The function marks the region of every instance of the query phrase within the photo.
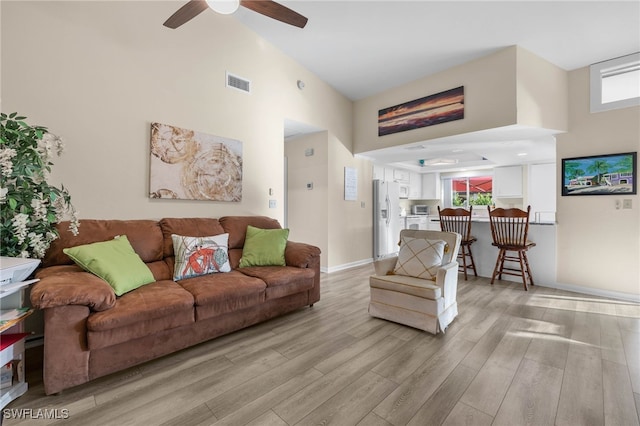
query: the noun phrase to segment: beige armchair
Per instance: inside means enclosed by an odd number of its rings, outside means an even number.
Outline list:
[[[399,255],[374,261],[375,275],[370,276],[370,297],[369,312],[372,316],[403,324],[436,334],[440,331],[444,331],[458,314],[456,298],[458,278],[458,266],[457,257],[461,242],[461,235],[457,233],[436,231],[404,229],[400,234],[401,247]]]

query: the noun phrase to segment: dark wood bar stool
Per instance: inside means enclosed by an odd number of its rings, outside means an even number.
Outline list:
[[[442,211],[438,205],[438,210],[440,221],[441,230],[445,232],[455,232],[461,235],[462,239],[458,257],[462,262],[459,269],[464,273],[465,280],[467,280],[467,269],[472,269],[475,276],[478,277],[471,249],[471,244],[476,241],[475,237],[471,236],[471,224],[472,206],[467,210],[460,208],[445,208]],[[469,263],[466,262],[468,258]]]
[[[528,206],[526,211],[516,208],[511,208],[507,209],[499,208],[492,210],[488,207],[492,235],[493,241],[492,245],[498,248],[499,252],[495,267],[492,275],[491,284],[493,284],[496,276],[502,280],[502,274],[521,276],[525,290],[528,290],[528,284],[534,285],[534,283],[526,253],[531,248],[537,244],[527,240],[529,222],[530,206]],[[519,267],[505,267],[505,262],[515,263]],[[510,254],[510,252],[515,252],[515,254]]]

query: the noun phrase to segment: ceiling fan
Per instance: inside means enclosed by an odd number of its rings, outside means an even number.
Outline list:
[[[174,29],[182,25],[209,8],[219,13],[226,14],[230,14],[235,12],[239,6],[242,6],[266,16],[300,28],[304,28],[307,22],[307,18],[288,8],[272,0],[191,0],[183,6],[164,22],[164,26]]]

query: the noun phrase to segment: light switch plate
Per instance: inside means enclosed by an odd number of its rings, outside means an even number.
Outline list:
[[[624,199],[623,202],[623,209],[632,209],[632,199]]]
[[[276,208],[276,200],[272,199],[270,199],[269,202],[269,208],[274,209],[272,208]]]

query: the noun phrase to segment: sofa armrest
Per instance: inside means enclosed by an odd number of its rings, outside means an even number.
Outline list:
[[[436,285],[441,287],[445,303],[445,307],[447,307],[456,300],[458,277],[458,269],[459,265],[457,261],[453,261],[439,268],[436,277]]]
[[[310,244],[288,241],[285,250],[285,257],[286,265],[302,268],[306,268],[315,263],[313,259],[320,256],[321,252],[319,248]]]
[[[89,364],[90,353],[87,343],[87,319],[90,314],[90,309],[86,306],[70,305],[44,309],[44,341],[43,376],[44,391],[46,395],[54,394],[71,387],[85,383],[91,379]]]
[[[374,261],[374,267],[376,275],[381,276],[387,275],[394,270],[397,262],[398,256],[390,256],[392,257],[387,257]]]
[[[84,305],[95,311],[103,311],[109,309],[115,305],[116,297],[114,291],[106,281],[90,273],[76,270],[70,267],[51,267],[41,271],[35,276],[41,279],[32,287],[30,295],[32,305],[37,308],[42,309],[68,305]]]

